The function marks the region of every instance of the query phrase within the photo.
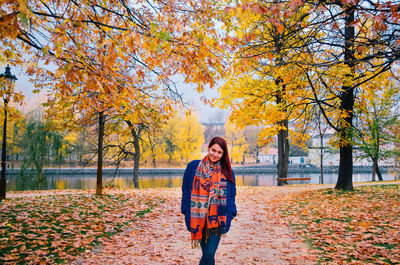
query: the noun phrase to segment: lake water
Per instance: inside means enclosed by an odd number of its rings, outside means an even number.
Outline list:
[[[78,175],[47,175],[47,189],[91,189],[96,187],[96,174]],[[143,175],[139,177],[139,184],[140,188],[171,187],[180,187],[182,184],[182,175],[159,175],[153,176]],[[236,174],[237,186],[277,186],[277,174],[271,173],[269,174]],[[132,188],[133,184],[132,175],[120,175],[115,177],[107,175],[103,176],[103,186],[110,184],[115,185],[121,188]],[[289,181],[290,184],[319,184],[319,174],[311,173],[288,174],[288,178],[310,177],[312,180]],[[372,177],[370,173],[353,174],[353,182],[359,182],[370,181]],[[337,180],[337,173],[326,173],[324,176],[324,184],[335,184]],[[8,176],[7,191],[13,191],[17,190],[17,185],[16,176]],[[399,180],[400,176],[393,173],[383,173],[383,180]]]

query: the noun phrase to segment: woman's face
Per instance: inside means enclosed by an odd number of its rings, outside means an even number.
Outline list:
[[[208,156],[210,160],[211,163],[215,163],[219,161],[222,158],[223,154],[223,149],[217,144],[213,144],[208,150]]]

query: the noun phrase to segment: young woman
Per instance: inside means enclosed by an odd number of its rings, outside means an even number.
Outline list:
[[[208,264],[215,264],[215,254],[222,234],[227,233],[230,227],[232,218],[236,216],[237,212],[235,201],[236,190],[234,173],[232,172],[226,141],[220,137],[214,137],[210,142],[208,146],[208,154],[201,160],[196,160],[192,161],[188,164],[183,177],[181,211],[185,216],[185,222],[188,230],[191,234],[192,246],[194,248],[200,245],[202,250],[202,256],[199,265]]]

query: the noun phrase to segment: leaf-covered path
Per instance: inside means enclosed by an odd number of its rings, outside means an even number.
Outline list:
[[[307,257],[307,248],[279,217],[274,209],[277,205],[276,200],[280,200],[291,193],[307,189],[303,187],[238,187],[237,198],[238,216],[233,220],[231,229],[222,239],[216,257],[217,264],[313,264]],[[191,249],[190,245],[189,234],[186,230],[183,217],[180,213],[180,191],[177,187],[170,189],[151,189],[142,191],[151,196],[161,197],[165,202],[140,219],[133,228],[104,240],[102,246],[87,252],[76,259],[75,264],[197,264],[202,252],[198,249]]]
[[[186,230],[180,210],[180,188],[165,188],[160,189],[104,189],[104,196],[94,196],[94,190],[73,190],[10,192],[7,200],[0,204],[0,263],[9,264],[52,264],[56,263],[79,264],[199,264],[200,250],[190,248],[189,234]],[[217,264],[313,264],[318,262],[325,264],[399,264],[400,252],[399,232],[400,228],[400,180],[391,182],[354,184],[355,186],[368,185],[382,185],[374,187],[357,187],[354,192],[345,192],[332,189],[316,190],[323,188],[332,188],[334,185],[300,185],[280,187],[237,187],[238,216],[233,220],[230,232],[223,237],[217,253]],[[308,248],[303,241],[313,248]]]

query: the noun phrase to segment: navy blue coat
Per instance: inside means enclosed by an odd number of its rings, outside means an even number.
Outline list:
[[[190,231],[190,212],[191,192],[195,173],[198,166],[201,160],[195,160],[188,163],[188,164],[183,177],[182,190],[181,209],[181,213],[185,215],[185,221],[188,231]],[[227,220],[226,227],[225,231],[220,232],[224,233],[228,232],[231,224],[231,220],[236,216],[237,210],[235,202],[236,188],[235,183],[228,181],[227,184]],[[232,172],[233,179],[235,180],[234,172]]]

